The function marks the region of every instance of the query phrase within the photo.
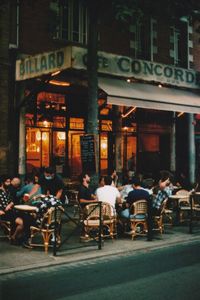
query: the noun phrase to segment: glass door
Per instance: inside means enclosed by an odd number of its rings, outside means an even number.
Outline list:
[[[48,166],[50,163],[50,130],[48,129],[32,128],[28,127],[26,133],[26,165],[27,171],[28,173],[33,171],[33,169],[38,169],[42,167]]]

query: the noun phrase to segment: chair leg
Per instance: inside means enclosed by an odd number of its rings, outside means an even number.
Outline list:
[[[50,237],[52,236],[52,232],[45,231],[43,232],[42,233],[44,244],[45,253],[48,253],[49,241]]]

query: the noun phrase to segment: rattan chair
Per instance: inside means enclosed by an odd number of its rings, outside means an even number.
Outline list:
[[[147,200],[138,200],[131,205],[130,210],[130,220],[131,234],[132,240],[137,236],[142,236],[146,235],[148,230],[147,225]]]
[[[161,235],[164,231],[164,223],[164,219],[166,216],[169,221],[169,223],[172,227],[173,222],[172,215],[173,211],[167,208],[168,197],[167,199],[166,197],[162,203],[160,210],[160,214],[155,216],[153,216],[153,222],[154,224],[153,229],[154,231],[158,231]]]
[[[61,228],[62,214],[64,210],[61,206],[60,206],[56,208],[56,215],[55,212],[55,208],[53,207],[49,208],[47,212],[44,215],[42,219],[41,223],[38,227],[34,226],[30,227],[31,234],[30,241],[30,246],[35,247],[40,246],[44,247],[45,252],[47,253],[48,251],[50,238],[52,237],[55,231],[55,223],[57,227],[56,234],[57,232],[56,239],[58,246],[61,242]],[[42,242],[38,240],[37,242],[36,240],[38,235],[42,235]]]
[[[2,233],[0,236],[0,238],[8,238],[10,241],[11,235],[11,225],[10,221],[0,220],[0,229]]]
[[[83,230],[86,236],[88,236],[88,239],[93,238],[98,238],[99,229],[100,223],[100,204],[96,203],[92,203],[87,205],[86,205],[83,211]],[[116,216],[115,212],[113,208],[110,204],[106,202],[102,202],[101,205],[102,213],[102,217],[101,219],[102,223],[102,227],[101,234],[103,238],[108,237],[110,237],[113,241],[113,239],[116,234]]]
[[[189,221],[190,211],[191,211],[190,204],[190,192],[188,190],[182,189],[178,191],[177,190],[176,195],[186,196],[184,198],[180,198],[178,201],[179,218],[179,222],[182,223],[188,221]]]

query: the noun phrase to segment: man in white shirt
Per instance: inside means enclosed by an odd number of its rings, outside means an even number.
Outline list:
[[[100,201],[109,203],[113,208],[113,215],[115,211],[115,205],[121,203],[121,198],[119,190],[114,186],[112,186],[112,177],[110,176],[106,176],[104,180],[105,181],[105,185],[102,187],[97,188],[96,193],[97,199]]]

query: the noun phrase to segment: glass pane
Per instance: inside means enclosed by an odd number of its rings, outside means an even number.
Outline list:
[[[63,173],[63,169],[65,162],[66,144],[66,132],[60,131],[56,131],[54,132],[53,133],[53,164],[55,165],[57,174],[58,173]]]

